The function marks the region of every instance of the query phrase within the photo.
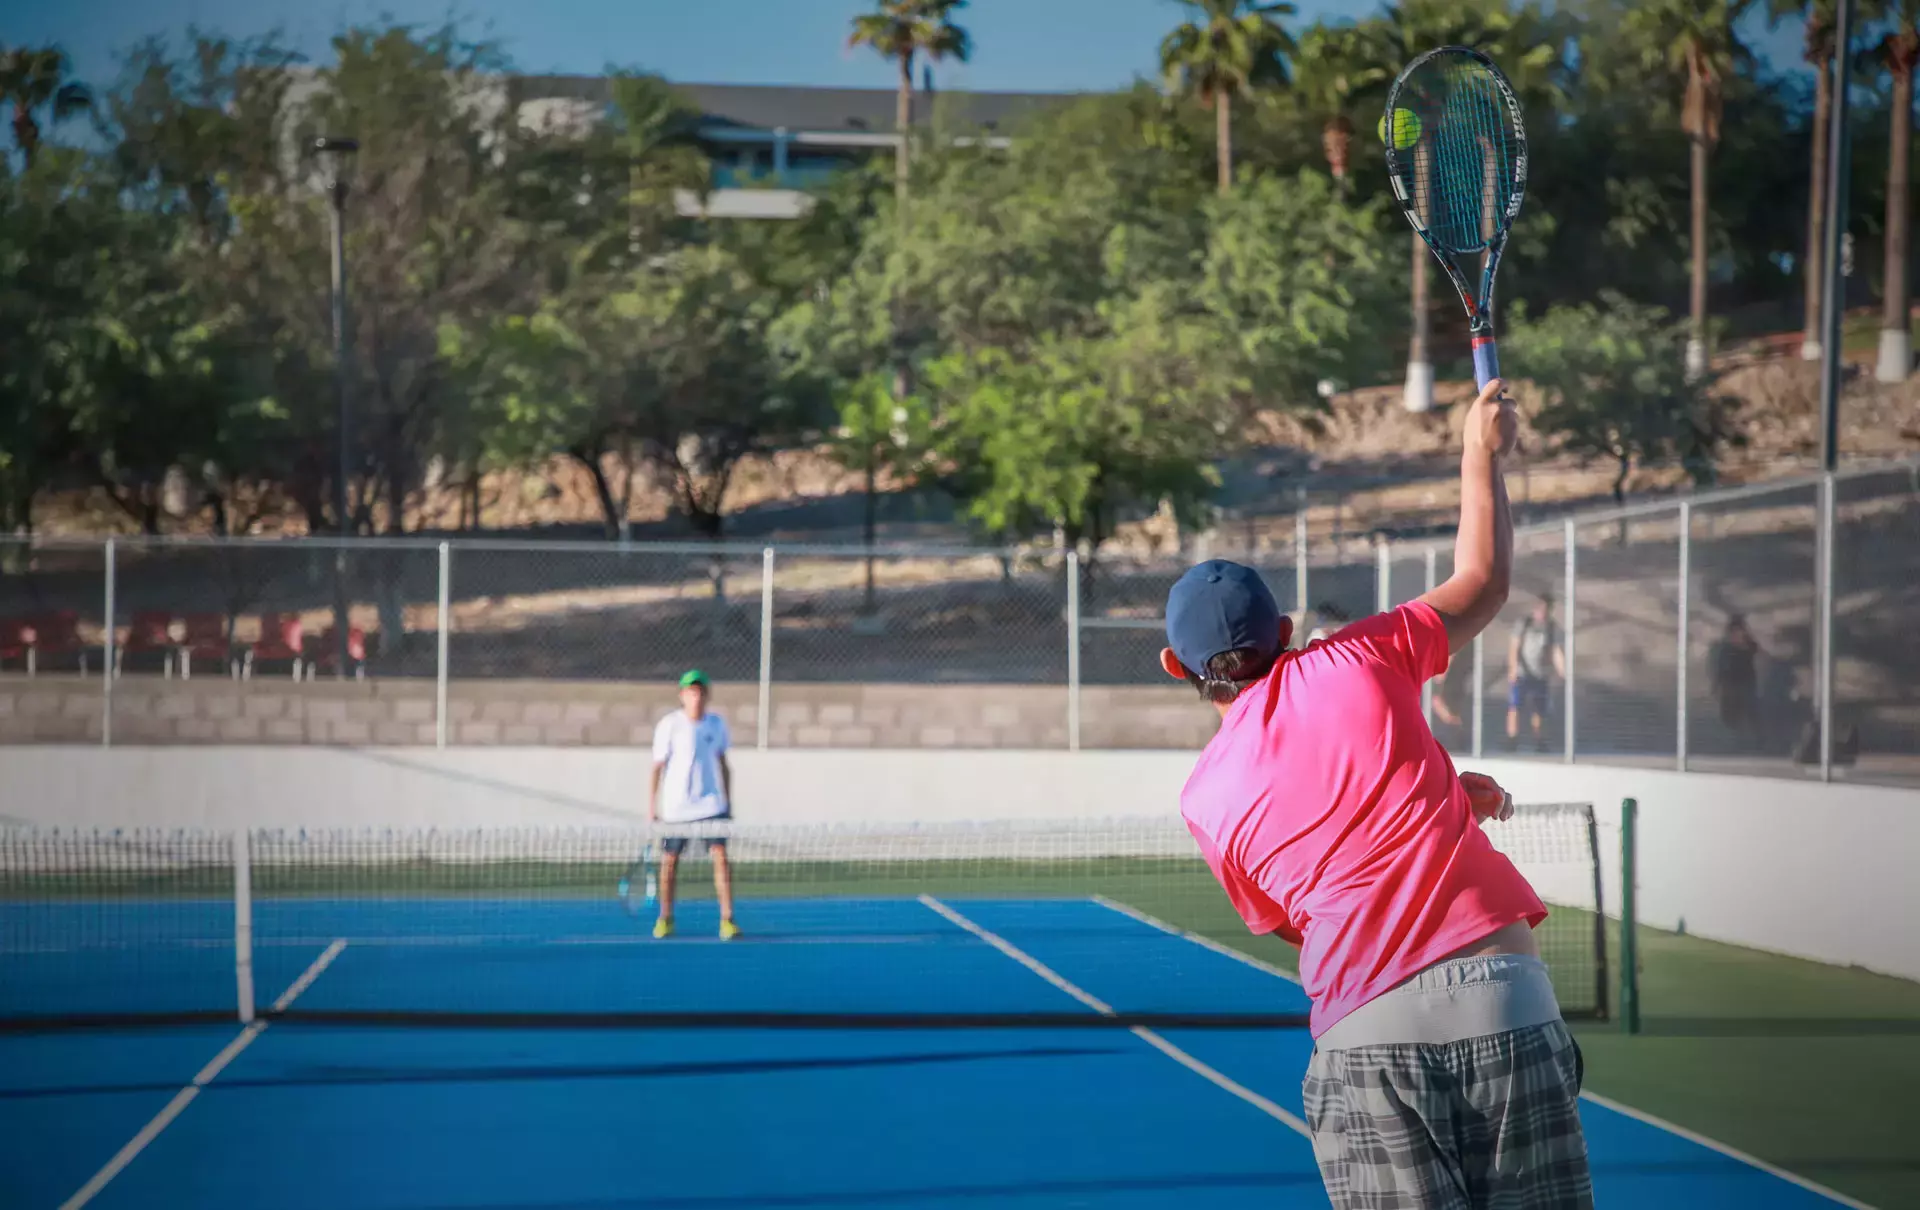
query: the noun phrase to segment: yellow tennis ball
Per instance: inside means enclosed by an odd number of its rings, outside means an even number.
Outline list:
[[[1396,150],[1406,150],[1413,146],[1421,134],[1421,123],[1417,114],[1407,108],[1396,108],[1393,112],[1394,125],[1393,134],[1393,145]],[[1387,142],[1387,121],[1384,114],[1377,127],[1378,136],[1383,144]]]

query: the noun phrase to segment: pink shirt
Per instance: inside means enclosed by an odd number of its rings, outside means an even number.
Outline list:
[[[1548,913],[1524,877],[1482,834],[1450,759],[1425,723],[1419,687],[1448,666],[1448,644],[1442,619],[1429,605],[1416,602],[1364,620],[1280,658],[1269,677],[1240,694],[1202,754],[1181,795],[1181,813],[1210,867],[1253,933],[1277,933],[1300,946],[1300,975],[1313,1004],[1310,1031],[1317,1037],[1353,1010],[1450,954],[1518,920],[1537,926]]]

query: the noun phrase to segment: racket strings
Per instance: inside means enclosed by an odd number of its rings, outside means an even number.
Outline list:
[[[1517,138],[1502,90],[1489,72],[1475,60],[1461,59],[1435,61],[1405,84],[1399,104],[1416,112],[1421,133],[1412,153],[1412,207],[1436,248],[1458,255],[1486,250],[1503,227],[1503,209],[1515,186]]]

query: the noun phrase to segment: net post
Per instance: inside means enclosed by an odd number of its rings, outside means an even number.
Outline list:
[[[1295,516],[1294,535],[1294,545],[1296,588],[1296,606],[1299,617],[1299,625],[1306,630],[1309,605],[1309,557],[1307,505],[1305,489],[1300,488],[1297,495],[1298,505]]]
[[[1436,586],[1437,560],[1436,548],[1429,544],[1424,551],[1424,591],[1431,593]],[[1423,715],[1429,727],[1432,727],[1434,690],[1432,678],[1422,682],[1422,703]]]
[[[762,751],[770,747],[770,731],[772,653],[774,629],[774,591],[775,549],[771,546],[763,547],[760,623],[760,651],[757,705],[756,747]]]
[[[1641,1030],[1637,949],[1637,824],[1638,804],[1636,799],[1627,798],[1622,801],[1621,834],[1621,965],[1619,998],[1622,1029],[1627,1034],[1638,1034]]]
[[[1576,646],[1575,623],[1577,576],[1577,523],[1571,515],[1564,523],[1564,560],[1563,647],[1565,669],[1564,682],[1564,762],[1573,763],[1576,751]]]
[[[242,1024],[251,1024],[255,1018],[255,1002],[253,960],[250,833],[243,828],[232,834],[232,863],[234,886],[234,921],[236,986],[238,1018]]]
[[[1391,609],[1391,540],[1382,535],[1376,548],[1376,613],[1385,613]]]
[[[1593,805],[1589,802],[1584,809],[1586,836],[1592,871],[1592,890],[1594,899],[1593,928],[1595,952],[1595,1000],[1599,1016],[1604,1020],[1608,1015],[1608,998],[1611,987],[1608,953],[1608,926],[1605,906],[1604,877],[1597,819]]]
[[[1679,508],[1678,584],[1678,620],[1676,642],[1676,768],[1683,773],[1687,770],[1689,751],[1689,617],[1691,609],[1690,579],[1692,514],[1690,501],[1681,501]]]
[[[450,673],[449,666],[449,652],[451,549],[449,541],[441,541],[438,545],[436,640],[436,686],[435,723],[436,747],[445,748],[448,742],[449,722],[448,698]]]
[[[103,685],[101,742],[103,747],[111,747],[114,709],[114,689],[117,654],[116,603],[116,544],[114,539],[108,537],[103,548],[104,595],[103,606]]]
[[[1080,649],[1081,645],[1080,558],[1078,551],[1068,551],[1066,558],[1067,591],[1066,616],[1068,635],[1067,666],[1067,742],[1069,751],[1079,751],[1081,738],[1080,711]]]

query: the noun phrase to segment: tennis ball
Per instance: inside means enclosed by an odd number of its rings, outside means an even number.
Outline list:
[[[1420,138],[1422,128],[1419,116],[1407,108],[1396,108],[1393,112],[1394,125],[1393,136],[1393,145],[1396,150],[1407,150]],[[1387,142],[1387,121],[1384,114],[1377,127],[1378,136],[1383,144]]]

